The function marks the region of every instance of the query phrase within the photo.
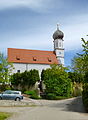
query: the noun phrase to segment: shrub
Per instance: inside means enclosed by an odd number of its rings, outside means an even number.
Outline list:
[[[3,84],[1,85],[0,86],[0,90],[1,92],[6,90],[10,90],[11,88],[11,86],[9,85]]]
[[[82,96],[82,83],[78,83],[74,82],[73,85],[73,90],[72,95],[73,97]]]
[[[31,96],[30,97],[30,98],[35,99],[40,99],[42,98],[38,95],[37,90],[33,90],[31,91],[25,91],[24,93]]]
[[[48,98],[53,99],[57,96],[71,97],[69,96],[71,96],[72,88],[71,81],[68,77],[68,74],[65,70],[66,68],[62,66],[54,65],[53,66],[52,64],[51,69],[47,69],[42,71],[42,75],[41,76],[46,88],[45,91],[48,96]]]
[[[35,92],[34,90],[30,91],[25,91],[24,93],[28,95],[32,95],[36,93]]]
[[[82,95],[83,103],[85,107],[85,108],[87,111],[88,113],[88,71],[87,71],[84,76],[84,80],[83,89]]]
[[[83,87],[82,97],[83,103],[85,107],[85,108],[87,111],[88,113],[88,83],[85,83]]]
[[[24,93],[24,91],[29,89],[31,87],[38,81],[40,80],[39,75],[39,74],[38,70],[37,70],[33,69],[35,70],[26,71],[22,73],[14,73],[11,77],[11,83],[13,87],[14,88],[20,90],[22,90]]]
[[[45,98],[49,100],[59,100],[66,99],[72,96],[66,97],[68,96],[56,96],[56,95],[52,93],[48,93],[48,95],[47,93]]]
[[[48,93],[46,96],[46,99],[53,100],[55,100],[56,99],[56,95],[52,93]]]

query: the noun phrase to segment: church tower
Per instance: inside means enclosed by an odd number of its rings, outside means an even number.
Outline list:
[[[57,29],[54,33],[53,35],[54,43],[54,49],[57,59],[59,63],[60,64],[64,65],[64,48],[63,44],[64,40],[63,41],[64,33],[63,32],[59,30],[59,27],[57,23]]]

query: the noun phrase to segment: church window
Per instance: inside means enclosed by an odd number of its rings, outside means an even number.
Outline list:
[[[35,57],[33,57],[33,61],[37,61],[37,58]]]
[[[20,60],[20,57],[16,56],[16,60]]]
[[[59,47],[61,47],[61,42],[59,42]]]
[[[48,61],[51,62],[52,61],[51,58],[48,58]]]
[[[20,73],[20,70],[17,70],[17,73]]]
[[[58,42],[56,42],[56,47],[58,47]]]

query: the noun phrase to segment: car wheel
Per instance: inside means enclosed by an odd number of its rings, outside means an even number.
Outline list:
[[[2,100],[2,97],[0,97],[0,100]]]
[[[20,101],[20,98],[17,97],[15,100],[16,101]]]

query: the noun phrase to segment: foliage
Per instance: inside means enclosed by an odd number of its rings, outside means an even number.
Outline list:
[[[38,70],[37,70],[33,69],[35,70],[26,71],[22,73],[14,73],[11,77],[11,84],[18,89],[22,89],[22,91],[24,91],[28,89],[32,86],[39,80],[40,80],[39,75],[39,74]]]
[[[74,71],[84,75],[85,73],[88,69],[88,41],[87,41],[82,38],[83,45],[82,43],[82,45],[83,49],[82,54],[78,54],[78,56],[73,59],[72,62],[72,68]]]
[[[33,85],[38,81],[40,80],[39,74],[38,70],[32,69],[34,70],[30,70],[30,77],[31,85]]]
[[[78,54],[78,56],[77,57],[73,59],[73,70],[76,72],[81,73],[79,74],[83,76],[83,82],[82,80],[83,84],[83,90],[82,94],[83,102],[87,111],[88,111],[88,39],[87,41],[82,38],[83,45],[82,43],[82,45],[83,49],[82,54]]]
[[[87,111],[88,111],[88,83],[85,83],[83,87],[82,98],[83,99],[83,103]]]
[[[88,113],[88,70],[85,74],[84,79],[83,89],[82,96],[83,102],[85,107]]]
[[[3,84],[1,85],[0,86],[0,92],[2,92],[6,90],[10,90],[11,88],[12,87],[8,84]]]
[[[30,91],[25,91],[24,93],[31,96],[30,97],[30,98],[35,99],[41,99],[40,95],[39,97],[37,91],[38,90],[34,90]]]
[[[36,93],[35,92],[34,90],[30,91],[25,91],[24,93],[28,95],[32,95]]]
[[[10,117],[10,114],[8,113],[0,112],[0,120],[4,120],[9,117]]]
[[[10,75],[12,71],[13,67],[12,63],[9,63],[7,57],[6,59],[2,53],[0,53],[0,83],[9,83],[10,81],[9,82]]]
[[[74,84],[74,82],[81,83],[83,80],[83,75],[79,73],[75,72],[68,72],[68,76]]]
[[[82,89],[83,91],[82,87],[82,83],[78,83],[74,82],[73,84],[73,88],[72,95],[73,97],[82,96]]]
[[[48,93],[46,97],[46,99],[53,100],[59,100],[66,99],[70,97],[72,96],[70,96],[66,97],[68,96],[56,96],[56,95],[52,93]]]
[[[52,94],[52,98],[54,96],[70,96],[71,94],[71,81],[68,77],[67,71],[66,73],[67,68],[64,67],[60,65],[60,66],[54,64],[50,66],[52,67],[48,69],[42,71],[41,79],[42,79],[46,87],[46,90],[45,91],[47,95],[51,96]]]

